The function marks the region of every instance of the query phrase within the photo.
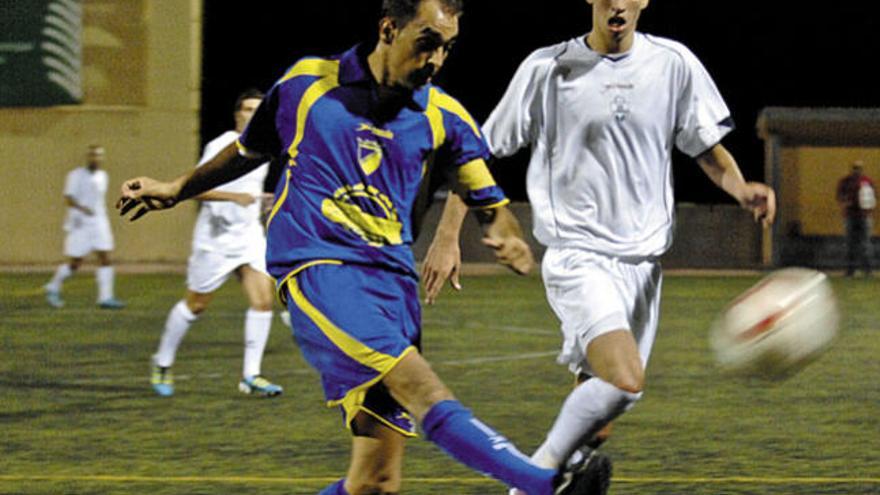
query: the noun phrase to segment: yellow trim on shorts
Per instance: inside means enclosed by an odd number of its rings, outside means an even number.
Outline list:
[[[358,411],[364,412],[387,427],[407,437],[418,437],[417,433],[401,428],[393,423],[382,417],[373,411],[362,405],[361,405]],[[346,422],[349,429],[351,429],[350,423],[354,418],[354,414],[346,419],[350,420]],[[413,425],[415,422],[413,418]]]
[[[331,265],[341,265],[344,263],[340,260],[330,259],[318,259],[300,265],[284,276],[279,284],[277,284],[277,296],[280,303],[286,308],[287,304],[283,289],[289,280],[304,270],[312,266],[328,264]]]
[[[500,201],[489,205],[476,207],[475,208],[482,210],[493,209],[508,205],[511,201],[507,198],[504,199]]]
[[[295,304],[322,332],[338,349],[357,362],[378,372],[377,376],[349,390],[342,399],[327,401],[327,407],[341,406],[345,412],[345,421],[348,428],[358,412],[362,410],[371,413],[363,404],[368,390],[374,385],[379,382],[404,358],[412,352],[417,352],[416,346],[409,346],[400,355],[396,357],[374,350],[354,338],[338,327],[310,303],[299,287],[296,278],[289,278],[286,283],[289,293]],[[404,430],[387,424],[403,434]]]

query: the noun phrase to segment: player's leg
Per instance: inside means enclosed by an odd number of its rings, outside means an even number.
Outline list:
[[[860,238],[861,245],[860,248],[860,252],[862,259],[862,266],[866,276],[871,276],[872,272],[873,247],[871,237],[873,230],[873,219],[869,217],[862,218],[862,230]]]
[[[418,287],[415,279],[383,270],[356,266],[319,265],[305,269],[285,284],[295,337],[306,360],[320,372],[328,404],[341,406],[348,425],[356,414],[367,411],[388,426],[405,435],[413,435],[412,413],[419,419],[428,438],[458,460],[469,466],[514,486],[524,487],[531,495],[550,495],[558,483],[557,470],[538,468],[503,437],[478,420],[452,396],[417,350],[420,337]],[[370,397],[385,390],[398,409],[380,407]],[[558,479],[571,480],[571,476]]]
[[[352,422],[353,439],[350,465],[345,477],[321,491],[319,495],[353,495],[394,494],[399,493],[402,479],[402,466],[406,436],[386,426],[370,415],[360,412]]]
[[[111,262],[110,254],[114,248],[114,241],[108,218],[105,216],[97,219],[95,225],[89,229],[91,233],[90,240],[92,249],[97,253],[99,264],[95,274],[98,287],[98,306],[103,309],[120,309],[125,307],[124,303],[114,297],[114,269]]]
[[[91,250],[91,245],[89,232],[84,228],[71,228],[67,232],[64,242],[64,255],[69,260],[58,266],[51,280],[44,287],[47,301],[52,307],[59,308],[63,307],[64,302],[61,296],[63,283],[77,271],[81,265],[83,259]]]
[[[249,308],[246,313],[244,328],[244,344],[243,377],[238,387],[244,393],[261,395],[270,397],[280,395],[283,391],[282,387],[267,380],[261,373],[261,367],[264,351],[269,337],[273,315],[272,309],[274,300],[274,284],[272,280],[267,274],[248,265],[242,265],[237,270],[244,292],[249,302]]]
[[[213,298],[213,293],[222,286],[234,270],[234,266],[225,265],[225,257],[221,254],[196,249],[188,259],[187,276],[187,291],[185,297],[173,306],[167,317],[156,353],[152,357],[151,385],[160,396],[168,396],[174,394],[173,379],[171,368],[175,361],[177,351],[183,339],[191,327],[208,307]]]
[[[161,396],[171,396],[174,392],[174,383],[171,368],[176,360],[176,353],[183,339],[192,325],[207,308],[213,298],[213,293],[201,293],[188,290],[184,299],[177,302],[172,308],[168,314],[156,352],[152,358],[151,384],[155,392]]]
[[[592,378],[578,385],[567,397],[545,441],[532,457],[540,465],[549,467],[560,466],[580,446],[586,443],[596,443],[596,437],[618,416],[632,407],[640,397],[644,382],[644,370],[654,339],[659,308],[660,271],[656,264],[629,265],[586,253],[551,250],[545,258],[544,274],[550,303],[562,323],[567,342],[562,356],[578,371],[586,365]]]
[[[448,454],[468,467],[487,474],[509,485],[522,489],[530,494],[545,494],[553,493],[557,469],[543,469],[534,464],[503,436],[478,419],[456,399],[419,353],[413,352],[404,357],[386,376],[383,382],[388,388],[392,396],[414,415],[421,424],[428,439],[439,446]]]
[[[59,265],[53,275],[52,279],[44,286],[47,301],[53,308],[60,308],[64,306],[64,302],[61,296],[62,287],[64,282],[76,272],[81,265],[82,261],[82,257],[71,257],[66,262]]]
[[[115,274],[110,257],[110,250],[97,250],[96,254],[98,258],[99,265],[95,273],[96,281],[98,288],[98,304],[101,309],[121,309],[126,306],[123,302],[115,298],[114,291]]]
[[[860,241],[858,237],[858,219],[852,216],[847,215],[845,220],[846,224],[847,269],[846,270],[846,276],[854,276],[857,262],[856,260],[860,246]]]

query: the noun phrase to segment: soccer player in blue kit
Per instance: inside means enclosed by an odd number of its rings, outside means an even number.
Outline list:
[[[586,473],[579,464],[558,470],[539,468],[498,433],[479,420],[453,396],[420,353],[420,313],[417,275],[411,249],[413,209],[425,176],[435,161],[456,179],[456,192],[476,213],[484,229],[484,242],[493,248],[500,262],[523,274],[534,262],[515,219],[505,206],[507,200],[488,171],[485,160],[490,154],[475,121],[457,101],[429,82],[443,64],[458,34],[461,0],[384,0],[376,47],[360,45],[333,58],[302,58],[272,87],[242,136],[208,163],[168,183],[142,177],[125,181],[119,205],[122,215],[134,210],[133,220],[152,210],[166,208],[250,171],[269,156],[283,159],[288,164],[276,191],[276,201],[268,219],[267,266],[289,308],[294,333],[305,358],[319,371],[328,406],[339,406],[353,435],[351,464],[345,477],[324,489],[321,494],[391,494],[400,492],[405,439],[415,434],[414,422],[419,422],[427,438],[460,462],[532,495],[583,494]]]

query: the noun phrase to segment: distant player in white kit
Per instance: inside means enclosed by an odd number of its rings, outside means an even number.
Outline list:
[[[106,211],[105,198],[108,185],[108,174],[101,168],[105,158],[105,149],[99,145],[89,145],[86,165],[77,168],[68,173],[65,184],[64,196],[68,209],[64,229],[67,233],[64,244],[64,255],[70,259],[57,268],[51,281],[44,286],[47,301],[52,307],[59,308],[65,306],[61,294],[63,282],[78,270],[85,256],[94,251],[97,255],[99,263],[96,273],[98,291],[97,304],[100,309],[122,309],[125,305],[114,297],[114,270],[111,263],[110,254],[114,247],[114,241]]]
[[[775,216],[775,193],[764,184],[745,181],[733,157],[719,142],[733,127],[730,113],[711,78],[694,54],[678,42],[636,32],[637,21],[648,0],[587,0],[592,6],[593,28],[590,34],[535,51],[521,64],[503,98],[482,128],[494,157],[506,157],[527,146],[533,152],[527,174],[527,190],[532,206],[535,237],[548,248],[541,266],[547,297],[560,322],[565,341],[558,360],[578,375],[579,383],[565,402],[548,436],[532,458],[543,467],[557,467],[584,445],[595,447],[605,439],[610,421],[631,408],[643,393],[644,373],[657,330],[662,277],[658,258],[671,246],[674,217],[671,160],[673,145],[695,159],[712,181],[768,226]],[[457,253],[458,233],[465,210],[452,194],[428,259],[432,264],[422,271],[433,280],[445,280],[456,269],[458,260],[442,252]],[[606,479],[610,474],[610,463],[597,455]],[[596,483],[595,493],[607,492],[607,479]],[[439,288],[435,283],[427,293],[430,300]]]
[[[174,394],[173,376],[171,370],[178,347],[190,327],[208,306],[216,290],[233,274],[238,277],[250,305],[246,313],[244,328],[245,340],[243,376],[238,389],[245,393],[271,397],[280,395],[284,389],[261,376],[261,362],[270,331],[274,298],[274,283],[267,273],[265,265],[266,239],[261,217],[263,191],[269,165],[265,163],[242,177],[196,197],[202,202],[193,235],[193,250],[188,263],[186,296],[174,306],[168,316],[158,350],[154,356],[150,383],[159,396],[169,396]],[[262,93],[252,89],[239,96],[234,109],[235,130],[224,133],[206,145],[199,166],[207,162],[239,137],[262,100]]]

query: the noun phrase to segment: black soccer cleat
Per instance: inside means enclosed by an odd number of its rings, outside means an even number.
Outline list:
[[[554,495],[606,495],[609,489],[612,475],[612,464],[610,458],[594,450],[590,450],[577,461],[567,465],[558,475]]]

